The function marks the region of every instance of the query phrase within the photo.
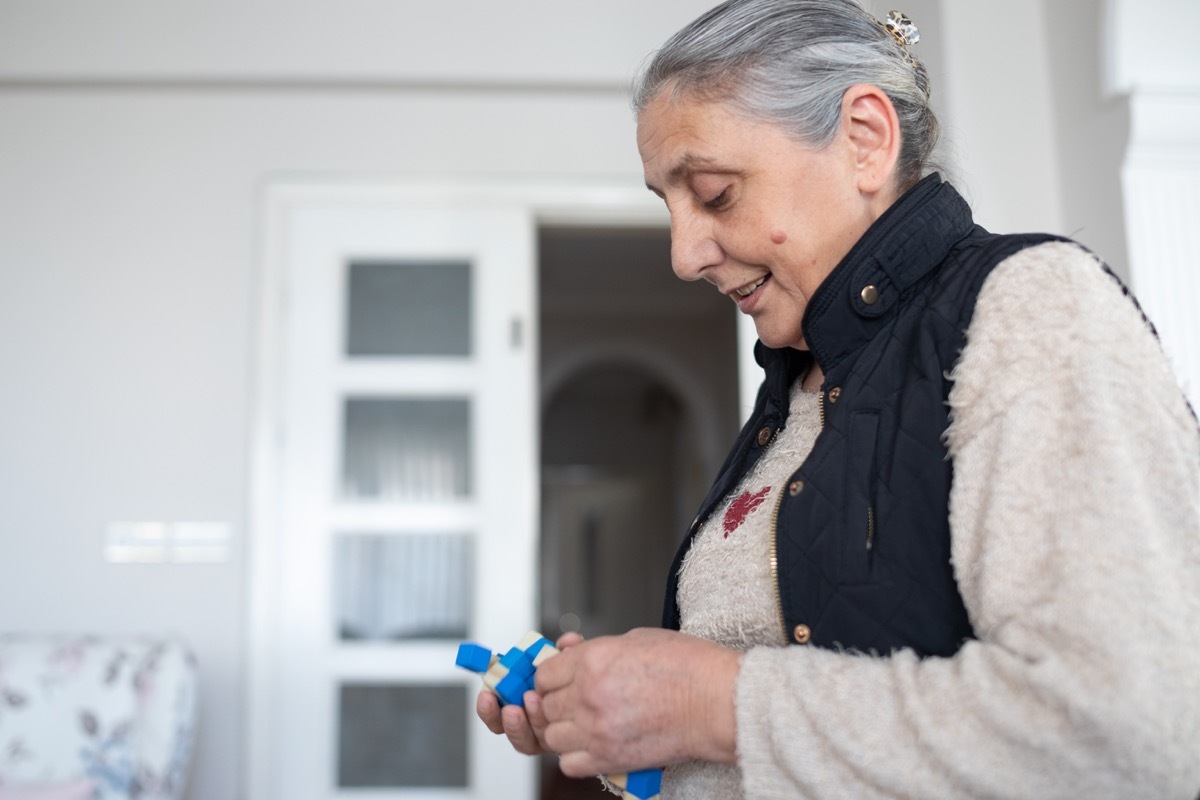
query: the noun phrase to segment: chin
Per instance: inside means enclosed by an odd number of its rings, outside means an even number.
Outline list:
[[[757,330],[758,336],[765,346],[775,349],[792,348],[807,351],[809,348],[803,336],[799,336],[790,333],[786,334]]]

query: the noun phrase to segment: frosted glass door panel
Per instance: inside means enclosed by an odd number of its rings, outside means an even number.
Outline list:
[[[536,219],[541,212],[494,186],[352,185],[338,177],[330,185],[284,182],[267,187],[261,292],[261,371],[255,406],[252,610],[245,789],[236,794],[250,800],[528,800],[536,796],[536,761],[515,757],[505,741],[478,733],[472,709],[479,678],[453,667],[457,643],[465,639],[500,643],[534,626],[536,579],[537,398]],[[559,207],[554,193],[537,202],[537,209]]]
[[[338,535],[335,549],[334,580],[339,637],[344,641],[388,641],[412,639],[466,639],[471,625],[472,591],[474,584],[474,540],[468,535],[354,535]]]
[[[347,355],[353,356],[470,356],[471,328],[471,285],[469,264],[462,262],[353,262],[349,267],[347,322]]]
[[[343,494],[345,499],[374,499],[398,502],[435,502],[466,498],[471,495],[471,450],[470,405],[466,399],[444,398],[429,399],[349,398],[345,401],[344,425]]]
[[[467,787],[468,691],[461,685],[343,684],[340,689],[337,779],[339,788]]]

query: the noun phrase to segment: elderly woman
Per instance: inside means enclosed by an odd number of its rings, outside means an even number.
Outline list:
[[[704,15],[666,42],[635,87],[638,139],[647,184],[670,209],[673,269],[684,280],[707,280],[755,321],[765,379],[754,409],[688,534],[669,576],[664,628],[586,641],[566,637],[562,655],[543,664],[524,710],[479,697],[479,716],[523,752],[556,751],[566,774],[579,776],[666,764],[665,798],[1195,798],[1200,788],[1200,435],[1149,324],[1115,278],[1081,246],[1052,236],[994,235],[975,225],[963,199],[927,165],[937,135],[925,70],[909,50],[915,31],[902,15],[880,23],[851,0],[731,0]]]

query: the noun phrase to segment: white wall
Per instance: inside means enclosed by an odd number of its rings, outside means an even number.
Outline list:
[[[993,231],[1060,230],[1062,202],[1053,143],[1054,136],[1045,27],[1041,0],[1010,0],[999,13],[992,3],[942,1],[942,47],[948,67],[942,81],[948,113],[945,133],[960,189],[976,210],[977,221]]]
[[[1162,343],[1195,407],[1200,407],[1200,323],[1194,311],[1200,292],[1200,138],[1200,50],[1193,35],[1200,26],[1200,3],[1183,0],[1106,0],[1105,9],[1106,87],[1129,104],[1129,139],[1121,169],[1132,286],[1158,330]]]
[[[1061,233],[1076,238],[1105,259],[1127,282],[1130,272],[1120,173],[1129,139],[1129,98],[1106,92],[1102,74],[1106,59],[1104,23],[1095,0],[1048,0],[1043,5],[1046,24],[1046,43],[1054,124],[1055,153],[1057,157],[1061,204]]]
[[[539,0],[514,7],[478,0],[422,4],[353,0],[336,3],[147,4],[130,0],[70,5],[0,0],[0,537],[0,630],[177,631],[195,647],[203,673],[203,726],[192,800],[233,800],[238,794],[242,739],[248,426],[251,406],[260,189],[273,175],[304,173],[375,176],[548,178],[595,177],[642,183],[623,87],[639,61],[671,31],[709,5],[707,0],[611,0],[583,5]],[[1097,146],[1090,137],[1064,136],[1072,105],[1055,102],[1078,82],[1095,80],[1095,42],[1082,35],[1050,52],[1050,29],[1064,24],[1049,0],[1016,3],[1018,41],[999,46],[986,5],[927,1],[913,16],[928,34],[925,43],[959,172],[989,225],[1069,231],[1121,227],[1106,208],[1094,211],[1065,185]],[[229,563],[205,566],[117,566],[103,562],[105,523],[127,520],[217,520],[233,525],[236,547]],[[1098,112],[1096,121],[1110,137],[1117,122]],[[1069,79],[1058,74],[1065,57],[1080,73]]]
[[[19,3],[0,4],[0,396],[0,629],[180,633],[199,655],[203,686],[201,739],[190,798],[228,800],[238,797],[242,754],[248,434],[251,395],[260,191],[272,175],[316,172],[376,176],[623,176],[640,187],[641,177],[623,89],[639,58],[701,4],[664,3],[649,11],[628,0],[572,11],[557,3],[523,4],[520,16],[487,3],[425,4],[415,20],[407,3],[287,6],[81,4],[71,9]],[[103,559],[103,530],[108,521],[129,520],[215,520],[232,524],[236,539],[232,561],[217,566],[109,565]]]

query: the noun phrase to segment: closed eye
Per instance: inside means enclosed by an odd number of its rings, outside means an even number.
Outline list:
[[[704,202],[705,208],[717,210],[725,206],[728,201],[729,190],[726,188],[713,198]]]

